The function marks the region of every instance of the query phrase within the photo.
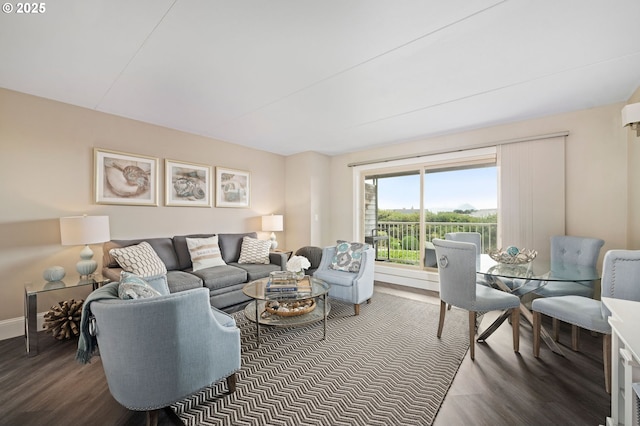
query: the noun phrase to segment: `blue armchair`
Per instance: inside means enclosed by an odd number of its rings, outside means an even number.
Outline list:
[[[132,410],[147,411],[148,424],[157,424],[159,410],[225,378],[230,392],[235,391],[236,373],[240,368],[240,332],[232,317],[210,306],[208,289],[201,288],[149,298],[131,300],[109,299],[92,301],[91,311],[95,317],[95,334],[101,359],[111,394],[122,405]]]
[[[313,276],[330,284],[329,296],[341,301],[354,304],[354,314],[359,316],[360,310],[360,304],[366,301],[369,303],[374,291],[374,276],[375,250],[371,247],[363,251],[360,267],[358,272],[350,272],[329,268],[336,253],[336,246],[331,246],[323,248],[322,259],[318,268],[315,272]]]

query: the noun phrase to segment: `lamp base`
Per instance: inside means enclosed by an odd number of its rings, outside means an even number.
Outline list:
[[[272,232],[270,236],[271,244],[271,250],[275,250],[278,246],[278,242],[276,241],[276,237],[274,232]]]
[[[76,264],[76,269],[81,276],[88,276],[92,274],[96,271],[97,267],[97,262],[92,259],[93,255],[93,252],[87,244],[80,253],[81,260]]]

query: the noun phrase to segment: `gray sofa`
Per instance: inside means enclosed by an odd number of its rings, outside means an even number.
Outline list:
[[[243,236],[257,238],[257,233],[248,233],[218,234],[219,245],[222,257],[226,264],[212,267],[193,272],[191,259],[185,238],[206,238],[217,234],[198,234],[160,238],[150,238],[130,240],[112,240],[103,244],[103,276],[113,281],[119,281],[121,269],[113,257],[109,253],[110,248],[125,247],[137,244],[143,241],[148,242],[165,264],[167,269],[167,283],[171,293],[202,287],[208,288],[211,305],[219,309],[233,311],[235,307],[250,300],[242,291],[243,286],[248,282],[268,276],[271,271],[286,270],[287,253],[270,253],[270,264],[238,264]]]

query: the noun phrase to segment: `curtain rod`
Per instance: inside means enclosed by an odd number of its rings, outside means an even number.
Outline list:
[[[347,164],[347,167],[354,167],[379,163],[416,158],[451,152],[458,152],[471,149],[482,148],[493,146],[537,140],[549,139],[559,137],[565,137],[569,135],[569,130],[554,133],[518,138],[495,142],[483,142],[464,147],[465,148],[456,150],[446,149],[438,150],[426,153],[403,155],[405,156],[390,157],[382,159],[355,162]]]

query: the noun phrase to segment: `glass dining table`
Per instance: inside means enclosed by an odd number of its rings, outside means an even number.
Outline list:
[[[523,302],[523,297],[553,281],[566,282],[583,282],[588,283],[595,280],[600,280],[600,275],[596,268],[575,264],[545,261],[541,259],[535,259],[529,263],[515,265],[511,264],[499,263],[486,254],[481,254],[476,274],[492,287],[517,295],[521,300],[520,308],[521,314],[531,325],[533,321],[532,313]],[[478,336],[477,341],[481,342],[487,339],[509,316],[508,312],[504,312],[485,330]],[[542,326],[541,335],[542,339],[553,352],[565,356],[546,330]]]

